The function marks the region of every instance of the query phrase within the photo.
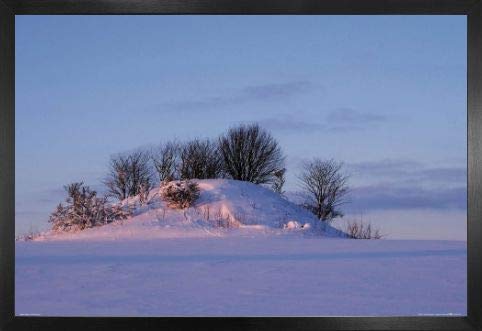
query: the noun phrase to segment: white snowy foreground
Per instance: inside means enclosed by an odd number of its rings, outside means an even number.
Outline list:
[[[466,315],[466,243],[454,241],[409,241],[344,239],[341,232],[328,226],[320,229],[319,223],[309,212],[283,199],[272,191],[253,184],[226,180],[200,180],[201,196],[195,207],[185,211],[172,210],[156,197],[156,190],[151,191],[151,205],[138,208],[132,218],[100,227],[67,234],[45,233],[34,241],[16,243],[15,303],[16,313],[49,316],[359,316]]]
[[[341,316],[447,314],[466,315],[466,246],[465,242],[366,240],[312,238],[295,235],[273,235],[245,236],[233,236],[202,238],[185,238],[139,241],[91,241],[19,242],[16,247],[16,313],[49,316],[208,316]]]

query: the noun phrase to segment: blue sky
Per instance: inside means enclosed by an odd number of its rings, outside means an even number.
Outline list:
[[[214,137],[230,126],[243,122],[259,122],[277,138],[288,157],[288,190],[297,190],[296,173],[301,162],[312,157],[331,158],[344,162],[351,177],[352,203],[345,208],[349,215],[360,215],[386,229],[391,238],[421,238],[464,239],[466,231],[466,16],[16,16],[16,214],[17,234],[31,227],[45,229],[49,213],[62,198],[62,185],[81,180],[99,189],[111,154],[157,143],[171,138]]]

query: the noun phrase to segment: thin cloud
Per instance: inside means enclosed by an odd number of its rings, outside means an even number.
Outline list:
[[[386,177],[397,178],[401,177],[406,176],[412,172],[417,171],[423,168],[422,164],[419,162],[411,160],[383,159],[383,160],[363,162],[354,163],[350,163],[346,164],[347,169],[358,176],[369,177]]]
[[[262,126],[267,129],[279,132],[286,133],[310,133],[315,132],[322,131],[326,129],[326,125],[320,123],[305,121],[293,116],[289,115],[281,115],[277,117],[273,117],[262,120],[257,122]]]
[[[378,186],[368,186],[353,188],[349,195],[350,203],[346,205],[346,211],[364,211],[399,209],[414,209],[457,210],[466,210],[467,200],[467,192],[466,187],[460,187],[432,190],[419,187],[395,187],[391,185],[382,185]]]
[[[331,112],[326,116],[325,120],[327,124],[327,130],[331,132],[361,131],[373,128],[384,122],[388,120],[385,116],[377,114],[367,112],[363,112],[359,111],[349,108],[340,108],[336,110]]]
[[[378,161],[348,164],[347,169],[355,176],[363,178],[372,183],[352,188],[350,195],[351,204],[347,208],[354,210],[416,209],[422,208],[443,210],[450,209],[465,210],[467,201],[467,190],[466,186],[467,172],[466,167],[456,166],[435,167],[411,160],[398,160],[386,159]]]
[[[340,108],[328,114],[326,118],[327,121],[333,123],[340,125],[344,125],[353,124],[357,125],[364,124],[371,124],[383,122],[387,120],[386,116],[366,112],[362,112],[349,108]]]
[[[467,175],[467,171],[465,167],[457,166],[452,166],[436,167],[424,165],[423,163],[411,160],[401,160],[385,159],[378,161],[355,163],[347,164],[346,167],[349,172],[358,177],[371,180],[375,179],[392,182],[396,185],[411,185],[415,184],[434,185],[438,185],[442,184],[449,185],[466,185]]]
[[[289,97],[295,95],[304,93],[308,91],[312,88],[312,83],[305,81],[294,81],[296,82],[279,83],[273,84],[269,84],[245,87],[242,92],[243,96],[248,99],[262,100],[276,98],[284,98]]]
[[[194,100],[177,101],[163,104],[163,107],[176,111],[193,111],[211,109],[217,109],[230,106],[235,106],[253,102],[260,102],[284,100],[307,92],[312,89],[313,85],[310,81],[293,81],[292,82],[276,83],[247,86],[241,89],[237,92],[229,96],[221,95],[201,98]]]
[[[439,168],[425,169],[419,172],[419,178],[421,179],[432,180],[436,179],[454,183],[467,183],[467,169],[460,167],[453,167],[451,168]]]
[[[331,133],[353,131],[362,131],[373,127],[379,123],[386,121],[386,117],[375,114],[361,112],[346,108],[342,108],[329,113],[321,122],[317,121],[317,117],[305,114],[302,116],[298,112],[298,116],[294,116],[290,114],[282,114],[275,117],[269,117],[258,122],[268,129],[279,131],[285,133],[294,133],[298,134],[302,133],[325,132]],[[311,118],[314,120],[305,120],[302,118]]]

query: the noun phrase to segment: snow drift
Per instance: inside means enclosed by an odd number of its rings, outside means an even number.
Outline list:
[[[343,236],[343,233],[328,225],[323,225],[308,211],[267,188],[247,182],[223,179],[214,179],[210,180],[195,180],[199,186],[200,192],[199,198],[193,206],[182,210],[168,207],[167,203],[160,198],[159,188],[150,190],[146,205],[141,205],[137,197],[126,199],[121,203],[133,207],[133,215],[128,219],[74,233],[56,233],[49,231],[39,236],[36,240],[50,240],[87,239],[99,240],[128,238],[135,239],[173,238],[188,237],[219,236],[232,234],[245,235],[266,234],[299,233],[334,237]]]

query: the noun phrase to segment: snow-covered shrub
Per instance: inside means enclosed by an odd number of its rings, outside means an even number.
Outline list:
[[[169,207],[179,209],[184,209],[189,207],[193,205],[195,201],[199,198],[200,192],[199,188],[197,183],[187,180],[185,181],[176,181],[170,182],[162,186],[160,191],[161,197],[164,201],[166,201]]]
[[[121,205],[111,205],[107,203],[107,198],[103,197],[101,198],[97,197],[97,193],[81,182],[70,184],[64,187],[67,192],[68,196],[65,201],[65,204],[60,203],[51,214],[49,220],[54,231],[75,231],[102,225],[121,219],[125,219],[130,215],[130,211],[126,210]]]
[[[345,232],[348,238],[355,239],[381,239],[382,237],[381,233],[380,233],[379,229],[373,229],[370,223],[366,224],[361,220],[359,221],[351,221],[347,222],[345,228]]]
[[[281,169],[284,169],[284,157],[281,149],[278,143],[269,132],[263,129],[257,124],[243,125],[229,129],[224,135],[219,138],[219,149],[222,159],[223,171],[228,177],[236,180],[247,181],[257,184],[272,184],[276,178],[275,174]]]

